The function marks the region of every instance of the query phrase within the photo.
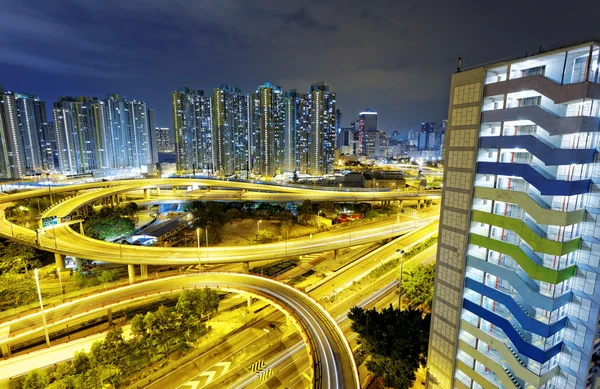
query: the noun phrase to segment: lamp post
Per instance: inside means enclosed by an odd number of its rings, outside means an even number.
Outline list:
[[[206,256],[208,259],[209,255],[209,249],[208,232],[208,225],[205,229],[206,245]]]
[[[49,334],[48,332],[45,314],[44,310],[43,303],[40,286],[39,281],[38,268],[34,269],[34,275],[38,294],[41,311],[43,324],[44,328],[46,342],[49,347],[50,345]]]
[[[64,302],[64,297],[62,283],[62,278],[60,270],[60,268],[56,268],[59,279],[59,281],[61,292],[61,301]]]
[[[196,230],[197,239],[198,257],[198,271],[200,274],[201,268],[201,263],[200,244],[200,230],[199,226]]]
[[[403,274],[403,262],[404,250],[397,249],[397,253],[398,251],[400,255],[400,281],[399,290],[400,288],[399,297],[399,309],[402,310],[402,296],[403,288],[402,284]]]

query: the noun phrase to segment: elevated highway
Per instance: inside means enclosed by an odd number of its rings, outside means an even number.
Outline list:
[[[18,240],[61,255],[69,255],[80,258],[132,265],[181,265],[239,263],[276,259],[344,248],[350,246],[368,243],[401,235],[416,227],[427,224],[436,219],[437,214],[425,219],[397,222],[395,218],[354,227],[343,228],[316,235],[311,239],[303,238],[268,244],[241,246],[225,246],[205,248],[171,247],[151,247],[124,245],[96,240],[77,233],[66,224],[59,224],[38,232],[9,222],[6,218],[2,208],[0,215],[0,235]],[[339,192],[229,181],[182,179],[165,179],[161,180],[143,180],[94,183],[16,193],[0,197],[0,204],[37,196],[46,196],[50,192],[81,192],[55,205],[44,212],[43,217],[71,215],[81,208],[103,199],[109,198],[116,202],[115,197],[122,193],[143,190],[149,199],[151,190],[161,187],[183,187],[192,189],[196,187],[250,190],[245,196],[268,201],[277,196],[293,196],[297,198],[339,201],[381,201],[404,200],[431,201],[439,198],[438,194],[404,194],[400,192]]]
[[[309,296],[287,285],[259,276],[235,273],[215,273],[190,274],[144,282],[104,292],[45,309],[46,316],[51,332],[61,328],[86,316],[93,315],[119,304],[123,304],[134,299],[141,299],[160,293],[167,293],[179,289],[206,287],[243,293],[268,301],[286,314],[294,323],[300,331],[304,339],[312,370],[313,387],[327,389],[360,388],[357,370],[352,351],[342,331],[335,320],[322,306]],[[43,336],[43,327],[40,313],[35,313],[1,324],[0,331],[9,332],[10,336],[0,340],[0,345],[4,347],[34,336]]]

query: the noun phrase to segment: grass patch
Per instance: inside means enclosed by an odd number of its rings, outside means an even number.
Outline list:
[[[387,273],[393,269],[399,266],[400,262],[400,256],[398,255],[397,257],[376,268],[369,274],[369,278],[376,279]],[[414,246],[410,251],[404,253],[404,261],[411,258],[428,248],[437,243],[438,238],[436,236],[430,238],[423,242],[419,244]]]
[[[295,285],[303,281],[315,273],[315,271],[311,269],[312,270],[309,270],[303,274],[295,277],[291,279],[288,283],[290,285]]]
[[[261,266],[255,267],[249,270],[252,273],[264,275],[270,277],[281,273],[294,267],[298,265],[300,259],[288,259]]]

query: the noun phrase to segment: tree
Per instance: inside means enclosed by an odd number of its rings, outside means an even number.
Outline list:
[[[174,310],[181,316],[181,331],[183,332],[185,341],[188,345],[193,343],[204,334],[206,333],[206,326],[199,320],[206,315],[212,314],[218,310],[219,301],[217,293],[213,290],[206,288],[204,289],[198,289],[186,290],[181,293]]]
[[[138,205],[134,202],[129,202],[119,208],[119,213],[124,216],[126,216],[133,217],[137,211],[138,209]]]
[[[397,389],[409,389],[415,381],[415,371],[426,364],[429,333],[430,315],[425,315],[419,310],[411,308],[402,311],[388,307],[379,312],[375,309],[365,310],[356,306],[351,308],[348,317],[352,320],[351,329],[359,334],[359,342],[371,358],[367,363],[367,368],[377,376],[383,378],[385,386]]]
[[[430,308],[433,297],[433,291],[435,271],[435,264],[431,263],[424,266],[413,267],[405,272],[402,277],[402,287],[411,305],[415,306],[420,306],[426,303]]]
[[[179,297],[175,309],[178,312],[185,318],[190,317],[194,317],[196,320],[206,315],[213,314],[218,310],[219,300],[217,292],[208,288],[196,289],[184,290]]]
[[[114,209],[110,207],[102,207],[99,211],[95,211],[88,217],[84,223],[84,230],[87,235],[97,239],[112,241],[116,239],[130,235],[135,229],[135,224],[131,217],[122,217],[120,209]]]
[[[304,200],[297,208],[297,212],[298,216],[311,215],[314,213],[313,208],[313,203],[309,200]]]
[[[148,339],[156,346],[162,347],[163,351],[167,354],[169,354],[175,344],[182,340],[183,336],[180,332],[181,324],[181,316],[161,305],[156,312],[148,312],[144,318],[144,326]]]
[[[118,278],[118,271],[115,269],[108,269],[110,270],[106,270],[102,271],[98,277],[98,280],[103,283],[116,281]]]
[[[366,220],[367,219],[374,219],[378,217],[379,217],[379,213],[377,211],[373,210],[369,210],[367,211],[366,211],[364,216]]]
[[[227,220],[223,207],[220,203],[196,201],[192,201],[190,204],[190,208],[194,219],[194,227],[204,228],[208,227],[219,228],[224,225]]]
[[[29,303],[36,300],[37,296],[35,282],[32,276],[23,274],[11,273],[5,273],[0,276],[0,310],[15,307]]]
[[[242,217],[242,213],[237,209],[236,208],[232,208],[228,210],[227,210],[225,214],[227,222],[228,220],[231,225],[233,221],[234,220],[239,219]]]
[[[41,266],[36,250],[30,246],[24,245],[17,242],[10,241],[5,245],[1,245],[0,250],[0,271],[3,272],[19,273],[24,270],[28,272],[29,269]]]
[[[277,237],[271,232],[265,229],[262,229],[258,231],[257,230],[254,240],[257,243],[269,243],[273,242],[277,240]]]
[[[25,377],[22,386],[23,389],[44,389],[48,385],[49,381],[48,377],[45,372],[34,369],[29,372]]]

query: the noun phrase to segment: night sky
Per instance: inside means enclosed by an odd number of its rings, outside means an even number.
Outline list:
[[[83,95],[101,97],[113,92],[146,102],[156,110],[157,125],[172,127],[170,92],[181,85],[203,90],[209,95],[213,87],[228,83],[248,93],[266,81],[305,92],[313,81],[325,81],[337,95],[338,108],[342,110],[345,127],[366,107],[379,112],[379,129],[407,131],[418,127],[422,121],[440,121],[446,118],[449,80],[456,67],[457,54],[461,53],[464,67],[508,57],[537,52],[539,47],[600,38],[600,1],[469,1],[425,0],[414,1],[302,0],[219,0],[213,1],[191,0],[50,0],[30,1],[0,0],[0,81],[9,90],[39,94],[50,106],[58,95]]]

